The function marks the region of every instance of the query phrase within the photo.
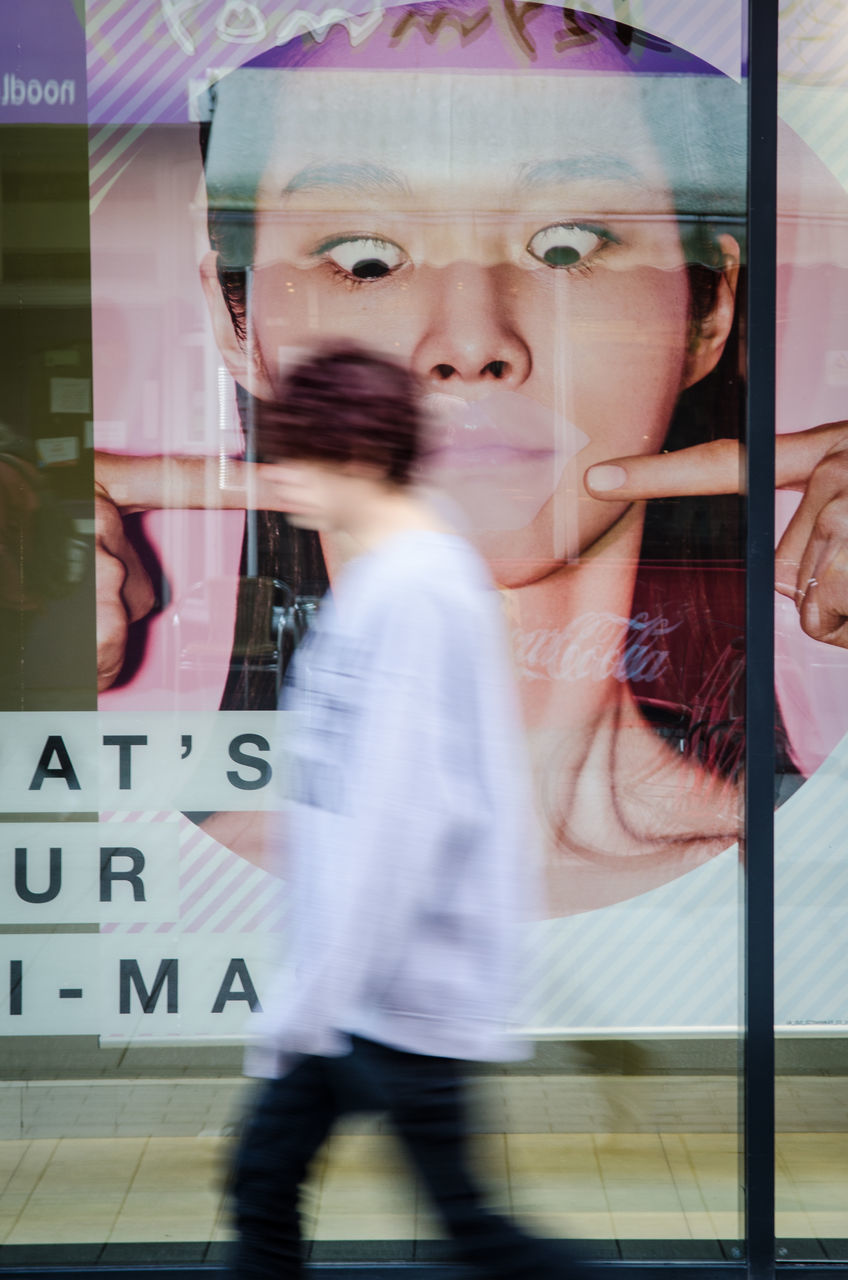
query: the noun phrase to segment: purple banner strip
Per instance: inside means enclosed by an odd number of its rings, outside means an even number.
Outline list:
[[[0,123],[85,123],[87,118],[86,101],[86,51],[84,27],[71,0],[22,0],[19,4],[9,0],[0,7]]]

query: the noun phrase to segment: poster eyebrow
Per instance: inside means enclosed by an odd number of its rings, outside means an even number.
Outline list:
[[[649,183],[641,172],[622,157],[603,154],[559,158],[522,165],[519,171],[516,185],[522,189],[586,179],[617,181],[622,180],[641,187],[648,187]]]
[[[283,189],[282,195],[286,197],[305,191],[326,188],[342,188],[363,193],[398,193],[409,194],[409,185],[399,174],[385,166],[369,162],[327,162],[307,165],[296,173]]]

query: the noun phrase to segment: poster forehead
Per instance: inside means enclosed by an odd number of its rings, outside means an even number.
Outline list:
[[[742,211],[745,197],[745,101],[734,82],[714,77],[634,77],[626,74],[554,75],[481,74],[267,68],[244,68],[217,85],[206,171],[211,201],[221,207],[254,207],[258,193],[264,207],[275,207],[282,196],[301,195],[303,171],[344,163],[391,165],[394,186],[412,195],[414,187],[442,182],[505,190],[531,167],[561,163],[559,174],[547,173],[549,185],[618,183],[631,189],[633,206],[654,208],[658,194],[669,208],[668,191],[691,210]]]

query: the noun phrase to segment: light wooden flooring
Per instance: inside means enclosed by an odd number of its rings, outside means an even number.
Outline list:
[[[724,1133],[537,1133],[481,1134],[475,1139],[477,1160],[491,1188],[493,1204],[509,1209],[539,1232],[593,1239],[735,1240],[740,1234],[737,1136]],[[11,1245],[224,1240],[230,1234],[224,1190],[230,1139],[211,1137],[41,1138],[0,1142],[0,1244]],[[339,1132],[317,1160],[310,1191],[306,1228],[313,1240],[426,1240],[439,1234],[422,1193],[409,1176],[392,1138],[382,1132]],[[798,1238],[848,1238],[848,1134],[781,1134],[778,1149],[778,1236]]]

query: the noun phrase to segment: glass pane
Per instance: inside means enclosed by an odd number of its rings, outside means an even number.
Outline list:
[[[4,1142],[0,1242],[32,1259],[126,1261],[219,1259],[231,1229],[221,1186],[248,1091],[240,1053],[271,982],[285,930],[258,818],[276,804],[272,757],[278,691],[289,660],[343,559],[339,546],[289,525],[274,506],[255,418],[295,356],[319,337],[360,338],[418,370],[440,434],[426,477],[491,567],[508,619],[545,843],[545,905],[528,938],[523,1026],[539,1043],[533,1064],[474,1071],[479,1163],[495,1200],[542,1233],[575,1238],[601,1257],[707,1259],[742,1256],[738,1114],[740,770],[744,743],[744,502],[737,492],[745,405],[746,97],[740,0],[694,1],[590,4],[589,11],[466,0],[442,7],[391,6],[327,27],[278,1],[115,4],[66,5],[62,32],[45,19],[47,0],[30,0],[16,40],[47,68],[54,39],[87,60],[88,158],[76,154],[72,197],[60,181],[72,153],[67,121],[84,122],[83,71],[9,73],[2,81],[3,304],[20,333],[8,357],[16,430],[36,442],[51,423],[40,468],[77,518],[86,575],[51,611],[44,681],[79,649],[73,695],[38,680],[25,648],[25,697],[13,698],[3,735],[16,749],[0,766],[9,895],[3,923]],[[316,1260],[427,1258],[444,1249],[423,1192],[405,1176],[384,1120],[347,1120],[315,1166],[307,1230]],[[94,527],[99,533],[99,599],[91,575]],[[71,310],[94,355],[71,336]]]
[[[785,471],[794,432],[834,423],[801,439],[797,475],[776,497],[779,544],[776,653],[777,691],[781,715],[776,838],[777,1200],[778,1256],[844,1260],[848,1255],[848,1149],[845,1102],[848,1067],[848,945],[843,924],[848,893],[842,824],[848,793],[848,598],[845,587],[848,436],[843,420],[848,408],[844,315],[848,289],[848,170],[843,147],[848,19],[842,7],[811,0],[781,7],[778,286],[778,472]]]

